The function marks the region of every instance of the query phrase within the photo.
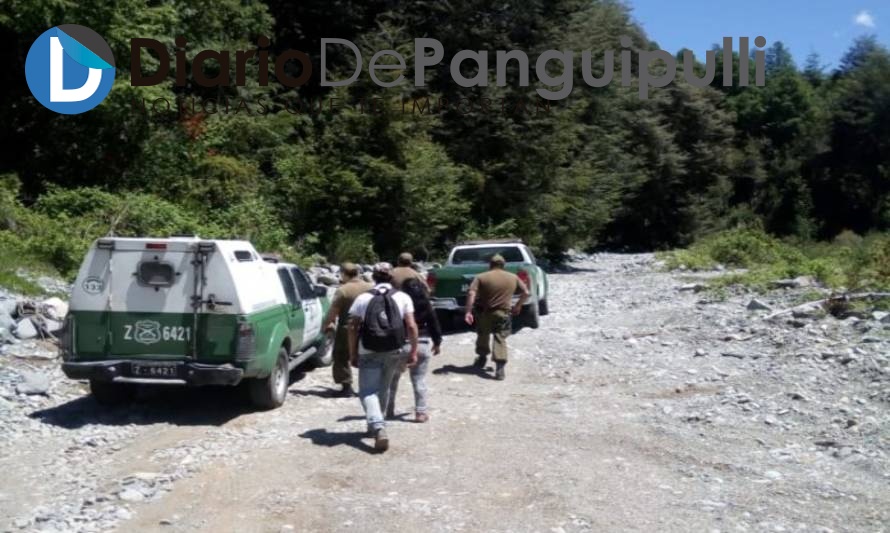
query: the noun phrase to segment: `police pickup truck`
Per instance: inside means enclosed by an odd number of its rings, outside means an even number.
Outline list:
[[[472,241],[459,244],[452,249],[446,263],[443,267],[429,271],[427,281],[431,290],[433,305],[446,327],[452,327],[462,318],[467,295],[470,284],[476,275],[488,269],[491,257],[499,253],[506,261],[505,269],[516,274],[530,290],[530,298],[523,307],[521,314],[514,322],[514,329],[525,327],[538,328],[540,316],[548,314],[547,300],[549,287],[546,273],[538,264],[530,249],[520,240],[500,240]]]
[[[290,370],[308,359],[320,365],[330,364],[331,341],[320,328],[329,304],[326,287],[314,286],[309,276],[296,265],[265,261],[248,241],[205,240],[195,237],[176,238],[103,238],[94,242],[82,264],[73,287],[65,332],[61,345],[63,371],[69,378],[89,381],[93,396],[102,403],[126,401],[136,384],[179,385],[247,385],[253,402],[260,408],[276,408],[286,401]]]

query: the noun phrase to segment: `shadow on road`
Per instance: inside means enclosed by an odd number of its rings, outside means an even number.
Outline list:
[[[165,423],[181,426],[220,426],[242,415],[256,411],[244,386],[231,387],[221,386],[188,387],[168,386],[138,386],[134,400],[114,406],[100,405],[92,396],[86,395],[56,406],[32,412],[29,417],[46,424],[67,429],[77,429],[90,424],[110,426],[135,425],[147,425]],[[301,381],[306,373],[296,372],[291,374],[291,384]]]
[[[336,421],[338,422],[346,422],[364,420],[367,418],[363,415],[349,415],[341,417]]]
[[[373,447],[361,440],[368,435],[366,432],[330,432],[326,429],[320,428],[318,429],[310,430],[300,434],[300,437],[310,439],[313,444],[319,446],[332,447],[342,445],[346,445],[361,451],[372,454],[377,453]]]
[[[290,394],[296,396],[313,396],[321,398],[340,398],[340,390],[330,387],[317,386],[312,389],[296,389],[288,391]]]
[[[549,275],[561,275],[581,273],[596,273],[601,271],[600,269],[588,267],[579,267],[571,265],[563,265],[552,270],[548,270],[547,273]]]
[[[473,365],[463,366],[459,366],[448,364],[432,371],[432,373],[437,375],[448,374],[455,374],[474,375],[486,379],[495,379],[492,375],[487,372],[487,368],[483,369],[478,368]]]
[[[395,421],[400,422],[406,422],[415,423],[413,419],[410,419],[411,413],[407,412],[404,412],[397,414],[393,417],[388,417],[386,422],[391,422]],[[364,420],[367,418],[362,415],[348,415],[342,417],[337,420],[337,422],[348,422]]]

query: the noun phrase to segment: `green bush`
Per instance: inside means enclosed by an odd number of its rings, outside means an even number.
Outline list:
[[[20,275],[18,270],[24,267],[33,267],[35,262],[19,238],[9,230],[0,230],[0,268],[0,287],[16,292],[28,294],[38,294],[42,292],[40,287]]]
[[[374,251],[373,243],[370,232],[362,230],[350,230],[339,233],[334,246],[332,255],[334,260],[339,262],[348,261],[360,263],[372,263],[378,260],[376,253]]]
[[[720,264],[733,268],[748,269],[743,273],[735,273],[715,279],[713,283],[717,286],[740,284],[764,288],[773,280],[801,276],[811,276],[829,287],[859,290],[890,288],[890,234],[873,234],[863,238],[851,232],[844,232],[831,242],[823,242],[780,240],[756,229],[736,229],[717,233],[702,239],[687,249],[674,251],[663,256],[668,269],[683,268],[695,270],[708,269]]]

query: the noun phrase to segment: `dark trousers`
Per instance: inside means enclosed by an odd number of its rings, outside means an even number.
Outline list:
[[[333,379],[336,384],[353,384],[351,364],[350,366],[348,343],[348,327],[343,326],[337,328],[333,350],[333,356],[332,371]]]
[[[494,361],[507,362],[508,354],[506,340],[511,332],[511,315],[509,311],[498,310],[482,311],[478,315],[476,325],[477,330],[476,353],[482,357],[492,353]]]

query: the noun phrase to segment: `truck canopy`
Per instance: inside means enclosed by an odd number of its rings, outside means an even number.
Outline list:
[[[194,297],[200,298],[199,313],[248,314],[286,301],[281,285],[262,281],[276,275],[276,266],[265,262],[249,242],[232,240],[203,240],[196,237],[176,238],[106,238],[97,240],[90,249],[80,269],[72,291],[71,310],[92,311],[150,313],[190,313],[194,311]],[[199,254],[205,254],[206,264],[195,260]]]

